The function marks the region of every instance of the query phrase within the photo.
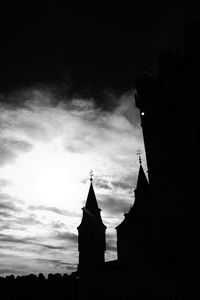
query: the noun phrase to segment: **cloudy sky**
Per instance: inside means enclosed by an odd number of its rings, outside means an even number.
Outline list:
[[[77,240],[77,227],[80,223],[82,214],[82,208],[85,203],[89,187],[89,172],[92,168],[94,175],[94,186],[99,205],[102,210],[102,218],[107,228],[107,243],[106,260],[116,259],[116,245],[115,226],[121,222],[124,212],[128,210],[133,203],[138,167],[137,149],[144,150],[139,115],[134,103],[134,89],[118,97],[113,94],[107,94],[107,101],[115,102],[114,109],[104,110],[95,104],[95,99],[83,99],[79,98],[65,99],[56,99],[56,95],[49,89],[35,89],[22,90],[6,97],[0,107],[0,221],[0,274],[22,274],[42,272],[46,274],[52,272],[69,273],[75,269],[78,261]],[[15,102],[21,105],[7,104]]]
[[[1,7],[0,24],[0,201],[0,275],[13,274],[72,272],[78,263],[77,238],[77,228],[81,220],[81,209],[85,202],[89,187],[89,172],[92,168],[94,175],[94,186],[99,205],[102,210],[102,218],[107,228],[107,243],[106,260],[116,259],[116,245],[115,226],[121,222],[124,212],[128,210],[133,203],[138,167],[138,159],[136,153],[139,148],[143,151],[143,165],[146,170],[146,163],[139,114],[134,102],[135,88],[134,79],[144,70],[140,60],[146,60],[152,69],[157,68],[157,55],[162,48],[175,49],[182,49],[184,42],[183,25],[187,20],[199,15],[198,10],[191,5],[174,5],[170,7],[168,2],[146,1],[136,2],[130,7],[91,7],[85,3],[74,8],[53,4],[45,6],[16,5]]]

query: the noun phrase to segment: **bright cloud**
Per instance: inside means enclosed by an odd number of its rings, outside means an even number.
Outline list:
[[[106,111],[96,106],[94,100],[78,99],[55,101],[52,94],[43,91],[35,90],[30,93],[24,93],[16,97],[23,97],[24,105],[17,107],[2,105],[0,109],[0,216],[2,216],[0,223],[0,259],[2,264],[2,270],[10,270],[10,264],[6,261],[12,261],[15,273],[54,272],[64,273],[70,270],[78,263],[77,240],[77,227],[81,220],[81,208],[84,204],[87,196],[89,185],[89,172],[92,168],[94,172],[94,186],[97,198],[102,209],[102,216],[109,235],[107,259],[116,258],[115,233],[114,227],[118,225],[123,218],[124,211],[129,209],[133,202],[133,190],[135,185],[138,168],[136,152],[138,148],[144,150],[141,129],[139,123],[139,117],[134,106],[134,95],[130,93],[115,100],[119,104],[112,110]]]

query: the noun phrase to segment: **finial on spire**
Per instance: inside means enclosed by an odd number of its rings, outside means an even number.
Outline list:
[[[142,160],[141,157],[142,151],[139,149],[138,148],[137,154],[139,157],[139,164],[141,165],[142,164]]]
[[[93,181],[93,177],[94,175],[92,170],[91,169],[89,173],[90,175],[90,181],[92,182]]]

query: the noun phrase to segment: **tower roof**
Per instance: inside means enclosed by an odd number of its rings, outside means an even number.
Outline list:
[[[139,172],[138,177],[136,188],[137,192],[138,190],[142,190],[145,189],[149,187],[149,184],[147,178],[143,169],[142,164],[140,164]]]
[[[100,213],[101,209],[98,206],[96,197],[93,186],[92,181],[93,181],[91,177],[90,179],[90,185],[88,194],[86,202],[85,207],[83,207],[83,215],[81,223],[78,228],[78,229],[81,227],[86,225],[93,226],[94,224],[102,226],[105,228],[107,227],[103,224]]]
[[[85,207],[88,210],[92,213],[97,212],[95,211],[99,211],[99,210],[95,194],[92,182],[92,179],[90,185],[90,186],[86,202]]]
[[[133,209],[134,211],[137,206],[142,206],[147,204],[147,199],[149,199],[149,184],[147,178],[143,169],[142,165],[140,164],[139,172],[137,182],[136,188],[134,192],[135,192],[135,201],[133,207]]]
[[[124,214],[125,218],[124,219],[116,228],[117,229],[124,226],[129,225],[134,221],[136,217],[136,213],[138,213],[138,207],[140,212],[140,207],[144,205],[148,199],[149,197],[149,184],[146,176],[141,163],[141,159],[139,159],[139,162],[140,164],[138,176],[137,183],[135,191],[135,201],[133,205],[130,209],[129,212]]]

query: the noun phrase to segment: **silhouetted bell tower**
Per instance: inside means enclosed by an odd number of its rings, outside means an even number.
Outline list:
[[[101,209],[99,209],[96,198],[92,183],[93,181],[91,173],[90,182],[90,186],[86,202],[85,207],[82,208],[83,214],[81,224],[77,227],[78,231],[78,241],[79,261],[78,270],[81,272],[88,272],[102,266],[104,264],[105,260],[104,254],[106,246],[106,241],[105,234],[106,226],[103,224],[100,213]]]

